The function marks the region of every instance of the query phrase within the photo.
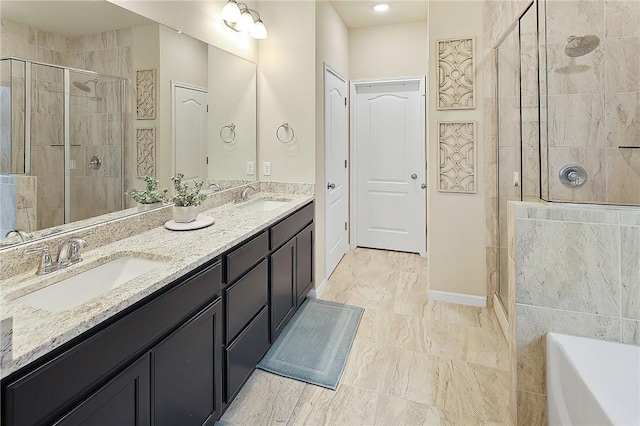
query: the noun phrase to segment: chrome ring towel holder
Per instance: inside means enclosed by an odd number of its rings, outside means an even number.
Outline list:
[[[292,142],[293,141],[295,137],[295,133],[292,127],[286,122],[285,122],[277,128],[276,132],[276,136],[279,141],[284,144],[288,144]],[[286,140],[283,140],[280,136],[280,130],[283,129],[286,131],[290,132],[290,138]]]
[[[235,123],[230,124],[222,127],[219,133],[220,137],[221,140],[225,143],[232,143],[236,138]],[[223,135],[225,129],[229,129],[229,133],[231,133],[231,138],[225,138]]]

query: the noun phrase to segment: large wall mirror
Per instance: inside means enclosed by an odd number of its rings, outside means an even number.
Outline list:
[[[122,193],[128,189],[145,187],[140,175],[147,174],[159,178],[161,187],[170,187],[169,176],[183,172],[187,179],[202,179],[210,193],[256,180],[256,67],[253,63],[105,1],[90,2],[3,0],[0,4],[1,25],[0,54],[0,249],[20,242],[21,236],[9,232],[17,228],[37,238],[138,212],[134,202]]]

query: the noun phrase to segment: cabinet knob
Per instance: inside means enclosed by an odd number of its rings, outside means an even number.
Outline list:
[[[327,185],[327,189],[335,189],[335,186],[337,186],[333,183],[328,183]]]

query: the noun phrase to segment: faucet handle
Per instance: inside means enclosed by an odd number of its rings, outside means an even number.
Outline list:
[[[58,263],[63,267],[65,267],[83,260],[80,254],[80,248],[86,247],[89,244],[83,239],[78,237],[66,240],[62,243],[59,250],[58,259]]]
[[[42,257],[36,274],[41,275],[47,274],[55,270],[48,245],[42,245],[44,246],[31,248],[24,251],[25,254],[41,253]]]

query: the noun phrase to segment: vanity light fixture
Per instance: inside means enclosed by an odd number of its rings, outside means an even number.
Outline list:
[[[381,4],[377,4],[372,8],[377,12],[383,12],[388,11],[390,7],[389,4],[383,3],[379,3]]]
[[[250,8],[244,3],[238,2],[235,0],[228,0],[228,1],[223,8],[221,16],[227,26],[237,32],[243,32],[247,33],[254,39],[267,39],[267,30],[258,12]]]

